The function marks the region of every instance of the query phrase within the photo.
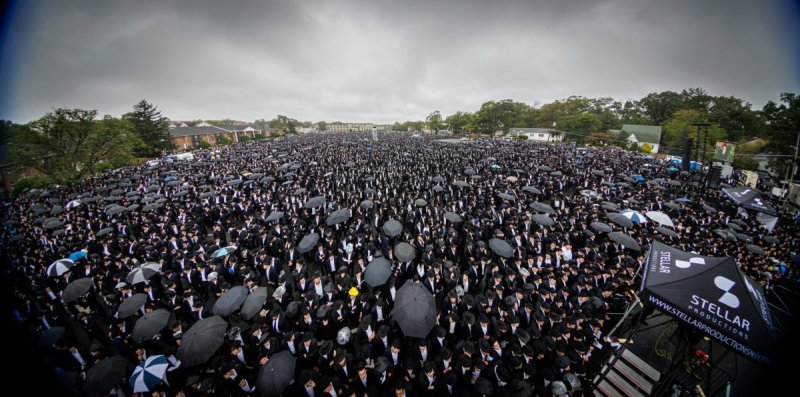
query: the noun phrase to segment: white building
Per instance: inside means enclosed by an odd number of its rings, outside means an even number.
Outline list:
[[[563,134],[559,131],[546,128],[511,128],[508,133],[509,136],[526,136],[528,141],[547,142],[559,142],[563,140]]]

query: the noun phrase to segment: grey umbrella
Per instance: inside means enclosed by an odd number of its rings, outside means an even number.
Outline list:
[[[54,229],[59,227],[63,225],[64,224],[61,220],[57,219],[53,220],[51,219],[43,222],[43,226],[47,229]]]
[[[416,250],[413,246],[406,242],[400,242],[394,246],[393,252],[395,257],[399,260],[405,262],[409,262],[413,260],[416,256]]]
[[[398,220],[391,219],[383,224],[382,229],[383,233],[390,237],[395,237],[401,234],[403,229],[403,225]]]
[[[275,211],[271,213],[270,214],[265,220],[268,222],[280,220],[284,215],[284,212],[280,211]]]
[[[54,205],[56,206],[53,206],[50,212],[51,215],[58,215],[64,212],[64,208],[63,207],[59,205]]]
[[[560,171],[554,171],[549,174],[552,176],[554,176],[559,177],[563,175],[564,174]]]
[[[294,379],[296,358],[288,351],[282,351],[272,355],[267,364],[261,367],[256,384],[257,390],[262,397],[275,397],[282,396]]]
[[[105,228],[100,230],[96,233],[96,237],[101,237],[114,231],[115,229],[111,227],[107,228]]]
[[[681,206],[676,203],[671,202],[667,202],[662,205],[666,206],[668,208],[678,211],[682,210]]]
[[[392,318],[395,320],[405,336],[412,337],[425,338],[436,323],[437,312],[434,299],[430,292],[420,283],[408,281],[396,292],[396,298],[391,314]]]
[[[507,241],[496,238],[489,239],[489,246],[492,251],[496,254],[503,257],[508,258],[513,256],[513,248]]]
[[[182,361],[182,367],[191,367],[205,363],[213,356],[217,349],[222,345],[228,324],[222,317],[215,315],[215,316],[201,320],[197,322],[183,334],[182,341],[177,351],[177,357]]]
[[[373,208],[374,204],[374,202],[370,200],[363,200],[360,205],[362,209],[363,208],[365,209],[369,209]]]
[[[133,269],[126,278],[126,280],[129,284],[133,285],[145,282],[147,280],[153,276],[158,273],[158,270],[148,267],[139,267]]]
[[[530,193],[539,195],[542,194],[541,190],[538,189],[532,186],[526,186],[521,189],[524,191]]]
[[[246,320],[249,320],[255,316],[262,308],[268,297],[268,289],[265,287],[259,287],[248,295],[241,307],[240,312],[241,316]]]
[[[619,211],[620,209],[618,205],[611,203],[607,204],[601,204],[601,208],[602,208],[609,211]]]
[[[477,174],[477,173],[474,169],[470,168],[468,168],[464,170],[464,174],[467,175],[471,176]]]
[[[175,193],[174,196],[179,197],[185,196],[186,195],[190,193],[188,190],[182,190]]]
[[[141,206],[138,204],[133,204],[125,208],[126,213],[127,212],[130,212],[135,210],[139,208]]]
[[[224,293],[214,304],[212,312],[217,315],[227,316],[239,309],[241,307],[249,293],[249,289],[244,286],[240,285],[231,288]]]
[[[605,176],[605,172],[603,170],[595,169],[594,169],[590,172],[593,174],[599,176]]]
[[[271,176],[267,176],[262,178],[257,181],[262,184],[266,184],[271,182],[275,180],[275,178]]]
[[[244,180],[239,179],[235,179],[227,182],[227,185],[232,187],[240,185],[243,181]]]
[[[609,213],[608,212],[607,217],[610,221],[619,225],[625,228],[631,227],[633,226],[633,222],[628,218],[618,213]]]
[[[171,317],[171,313],[165,309],[158,309],[147,313],[137,320],[132,331],[131,337],[135,342],[140,343],[146,340],[150,340],[163,329],[167,326]]]
[[[364,281],[372,287],[377,287],[385,284],[391,275],[392,269],[391,263],[385,257],[380,256],[374,258],[367,266],[364,272]]]
[[[543,203],[537,201],[530,204],[530,208],[531,208],[535,211],[544,213],[549,214],[553,214],[555,211],[550,205]]]
[[[56,237],[59,236],[63,235],[67,232],[66,231],[65,229],[59,229],[52,232],[52,236]]]
[[[734,219],[729,222],[736,224],[740,226],[745,227],[747,226],[747,223],[740,219]]]
[[[553,219],[548,216],[544,214],[536,214],[531,217],[531,218],[534,222],[540,225],[547,226],[552,226],[556,223]]]
[[[81,296],[87,292],[88,292],[92,285],[92,279],[87,277],[72,281],[64,290],[62,294],[62,299],[66,302],[71,302],[77,300]]]
[[[764,251],[762,247],[754,244],[747,244],[746,247],[747,251],[751,253],[757,254],[759,255],[764,254]]]
[[[162,204],[158,203],[154,203],[146,205],[142,209],[142,211],[150,211],[158,209],[162,207]]]
[[[454,186],[463,187],[470,187],[470,185],[469,183],[465,181],[460,181],[454,181],[453,184]]]
[[[444,218],[448,221],[455,223],[463,222],[463,218],[458,214],[453,212],[449,212],[445,213]]]
[[[363,192],[364,192],[364,194],[374,194],[377,192],[373,189],[369,188],[365,188]]]
[[[148,296],[143,293],[137,293],[128,298],[120,304],[115,317],[122,319],[126,318],[133,314],[141,308],[147,302]]]
[[[511,201],[515,201],[515,197],[507,193],[499,193],[496,195],[500,198],[504,200]]]
[[[674,231],[670,229],[663,226],[659,226],[655,228],[656,231],[664,235],[671,237],[676,237],[677,233]]]
[[[121,383],[126,375],[129,363],[127,359],[121,356],[113,356],[102,360],[93,365],[86,373],[83,385],[84,391],[88,396],[99,396],[106,395],[116,386]]]
[[[768,243],[769,244],[775,244],[779,242],[778,238],[774,236],[764,236],[763,238],[764,242]]]
[[[432,189],[435,191],[433,192],[441,192],[445,190],[442,186],[438,185],[434,185]]]
[[[342,223],[346,221],[350,218],[350,210],[347,208],[343,208],[333,212],[326,220],[326,225],[331,226]]]
[[[126,211],[126,207],[122,206],[114,206],[106,211],[107,214],[111,216],[117,215]]]
[[[715,232],[718,235],[728,241],[733,242],[737,241],[737,236],[736,232],[730,229],[716,229]]]
[[[319,240],[320,237],[318,233],[314,232],[307,235],[303,237],[301,241],[299,242],[297,247],[300,254],[306,253],[312,250]]]
[[[121,195],[125,193],[123,189],[114,189],[109,192],[110,195],[118,196],[116,195]]]
[[[541,165],[537,167],[538,170],[543,171],[552,171],[552,168],[548,166],[544,165]]]
[[[298,195],[302,194],[306,192],[306,189],[304,188],[297,188],[293,193],[294,195]]]
[[[436,176],[433,178],[433,182],[436,183],[443,183],[445,180],[446,179],[441,176]]]
[[[608,234],[610,239],[618,243],[623,245],[625,248],[630,249],[636,251],[641,251],[641,247],[637,241],[630,236],[626,234],[619,232],[612,232]]]
[[[417,199],[416,199],[414,203],[416,207],[423,207],[427,205],[428,204],[426,200],[421,198]]]
[[[736,233],[736,237],[741,241],[749,243],[751,243],[753,242],[753,238],[750,236],[746,234],[742,233]]]
[[[717,210],[713,207],[706,204],[702,204],[701,207],[707,212],[711,214],[713,214],[717,213]]]
[[[612,227],[605,223],[599,222],[592,222],[590,225],[593,229],[599,232],[601,232],[608,233],[613,231]]]
[[[729,223],[728,226],[731,229],[738,232],[740,232],[744,229],[741,226],[735,223]]]
[[[324,205],[326,201],[324,196],[316,196],[311,198],[304,204],[305,209],[306,208],[316,208],[320,207]]]

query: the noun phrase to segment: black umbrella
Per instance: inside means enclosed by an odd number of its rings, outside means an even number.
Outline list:
[[[401,234],[403,229],[403,225],[398,220],[391,219],[384,223],[382,227],[383,233],[390,237],[395,237]]]
[[[444,218],[449,221],[454,223],[458,223],[463,221],[463,219],[460,215],[453,212],[449,212],[445,213]]]
[[[531,218],[534,222],[540,225],[547,226],[552,226],[556,223],[553,219],[548,216],[544,214],[536,214],[531,217]]]
[[[54,205],[56,206],[53,206],[50,212],[51,215],[58,215],[64,212],[64,208],[63,207],[59,205]]]
[[[288,351],[282,351],[269,356],[269,362],[260,368],[256,386],[259,393],[262,397],[275,397],[282,396],[294,378],[296,358]]]
[[[430,292],[420,283],[408,281],[396,292],[396,297],[393,309],[391,315],[406,336],[412,337],[425,338],[436,323],[437,312],[434,299]]]
[[[470,185],[468,182],[464,181],[456,181],[452,183],[454,186],[463,187],[470,187]]]
[[[679,211],[682,209],[680,205],[676,203],[671,202],[667,202],[663,204],[666,207],[674,210]]]
[[[663,226],[660,226],[655,228],[656,231],[664,235],[671,237],[676,237],[677,235],[678,234],[674,231],[670,229]]]
[[[370,188],[367,188],[363,190],[364,194],[369,194],[367,195],[375,194],[376,192],[375,190]]]
[[[265,220],[268,222],[279,220],[284,216],[284,212],[280,211],[275,211],[271,213],[270,214]]]
[[[763,239],[766,243],[771,244],[775,244],[779,242],[778,238],[774,236],[764,236]]]
[[[526,186],[521,189],[524,191],[530,193],[539,195],[543,193],[538,189],[532,186]]]
[[[116,317],[122,319],[126,318],[133,314],[141,308],[147,302],[148,296],[143,293],[137,293],[128,298],[121,303],[117,311]]]
[[[641,251],[641,247],[637,241],[630,236],[626,234],[619,232],[612,232],[608,234],[609,238],[618,243],[623,245],[626,248],[636,251]]]
[[[343,208],[333,212],[326,220],[326,225],[331,226],[342,223],[346,221],[351,217],[349,208]]]
[[[539,202],[535,202],[530,204],[530,208],[531,208],[535,211],[544,213],[548,214],[552,214],[556,211],[549,205],[544,203]]]
[[[515,201],[515,197],[507,193],[501,193],[497,194],[498,197],[504,200],[511,201]]]
[[[623,227],[624,228],[631,227],[633,226],[633,222],[628,218],[618,213],[609,213],[607,216],[609,220],[610,221],[619,225]]]
[[[183,335],[182,341],[177,351],[177,357],[182,361],[182,366],[189,367],[205,363],[213,356],[217,349],[222,345],[228,324],[222,317],[215,315],[215,316],[198,321],[187,331]]]
[[[735,223],[729,223],[728,226],[731,229],[738,232],[742,231],[743,229],[741,226]]]
[[[590,225],[593,229],[599,232],[601,232],[608,233],[613,231],[612,227],[605,223],[599,222],[592,222]]]
[[[406,242],[400,242],[394,246],[393,252],[395,257],[399,260],[405,262],[409,262],[413,260],[416,256],[416,250],[413,246]]]
[[[730,229],[716,229],[715,232],[718,235],[723,238],[727,241],[733,242],[737,241],[737,236],[736,232]]]
[[[543,171],[552,171],[552,168],[548,166],[544,165],[541,165],[537,167],[538,170]]]
[[[434,185],[433,188],[434,192],[441,192],[445,190],[442,186],[438,185]]]
[[[105,235],[114,231],[115,229],[111,227],[107,228],[105,228],[100,230],[96,233],[96,237],[101,237]]]
[[[54,326],[42,332],[42,333],[39,337],[39,346],[44,348],[47,347],[51,347],[57,343],[64,336],[65,332],[65,328],[60,326]]]
[[[57,219],[53,220],[47,220],[43,222],[43,226],[47,229],[54,229],[59,227],[63,225],[64,224],[61,220]]]
[[[391,263],[385,258],[380,256],[375,258],[369,263],[364,271],[364,279],[366,283],[373,287],[384,285],[391,275],[392,269]]]
[[[446,180],[441,176],[436,176],[433,178],[433,182],[438,183],[442,183]]]
[[[249,293],[249,289],[244,286],[240,285],[231,288],[224,293],[214,304],[212,312],[217,315],[225,316],[229,315],[239,309],[242,305]]]
[[[129,284],[133,285],[145,282],[147,280],[153,276],[158,273],[158,270],[148,267],[139,267],[133,269],[126,278],[126,280]]]
[[[135,342],[140,343],[146,340],[150,340],[163,329],[167,326],[171,317],[171,313],[165,309],[158,309],[147,313],[137,320],[132,331],[131,337]]]
[[[717,213],[717,210],[715,208],[705,204],[702,204],[701,207],[707,212],[711,214],[713,214]]]
[[[496,238],[489,239],[489,246],[492,251],[496,254],[506,258],[513,256],[513,248],[507,241]]]
[[[753,242],[753,238],[750,236],[746,234],[742,233],[736,233],[736,237],[741,241],[749,243],[751,243]]]
[[[316,208],[320,207],[324,205],[326,201],[324,196],[315,196],[306,201],[304,205],[305,208]]]
[[[146,205],[142,209],[142,211],[150,211],[158,209],[162,207],[162,204],[158,203],[154,203]]]
[[[92,396],[99,396],[108,394],[114,387],[121,383],[126,375],[128,366],[128,360],[121,356],[114,356],[102,360],[93,365],[86,373],[84,384],[84,390],[87,395]]]
[[[244,302],[241,306],[240,313],[245,320],[249,320],[261,310],[268,297],[268,289],[265,287],[259,287],[248,295]]]
[[[374,202],[370,200],[363,200],[360,205],[362,209],[363,208],[365,209],[369,209],[373,208],[374,204]]]
[[[764,254],[764,251],[762,247],[754,244],[747,244],[746,247],[747,251],[756,254],[760,254],[758,255]]]
[[[298,244],[298,252],[302,254],[306,253],[312,250],[319,240],[320,237],[318,233],[314,232],[316,233],[311,233],[303,237],[303,238]]]
[[[77,300],[81,296],[87,292],[88,292],[92,285],[92,279],[87,277],[76,280],[70,283],[64,290],[62,294],[62,298],[65,302],[69,302]]]
[[[423,207],[427,205],[428,204],[426,200],[421,198],[417,199],[416,199],[414,203],[417,207]]]

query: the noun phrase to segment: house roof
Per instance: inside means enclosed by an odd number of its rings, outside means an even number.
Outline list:
[[[509,131],[511,133],[537,133],[556,134],[559,132],[557,131],[552,129],[546,128],[510,128]]]
[[[186,136],[207,135],[217,134],[229,132],[229,131],[218,127],[212,126],[207,127],[203,126],[204,127],[180,127],[174,128],[169,131],[172,137]]]
[[[635,136],[636,140],[640,143],[660,144],[661,130],[661,126],[656,126],[633,124],[624,124],[621,130]]]

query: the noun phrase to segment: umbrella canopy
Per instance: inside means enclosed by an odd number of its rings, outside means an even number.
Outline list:
[[[171,313],[165,309],[158,309],[147,313],[137,320],[132,331],[131,337],[135,342],[140,343],[146,340],[150,340],[163,329],[167,326],[171,317]]]
[[[468,182],[464,181],[454,181],[453,184],[454,186],[463,187],[470,187],[470,185]]]
[[[542,194],[541,190],[538,189],[532,186],[526,186],[521,189],[524,191],[530,193],[539,195]]]
[[[445,213],[444,218],[449,221],[454,223],[458,223],[463,221],[463,219],[459,214],[452,212],[449,212]]]
[[[167,370],[169,363],[167,359],[164,355],[155,355],[149,357],[135,368],[129,380],[135,394],[149,391],[162,382]]]
[[[764,254],[764,251],[762,247],[754,244],[748,244],[747,243],[746,248],[748,252],[761,255],[762,254]]]
[[[555,213],[555,211],[550,205],[540,202],[537,201],[530,204],[530,209],[531,207],[534,211],[541,212],[547,214],[551,214]]]
[[[438,185],[434,185],[433,188],[434,192],[441,192],[445,190],[442,186]]]
[[[437,312],[434,299],[431,294],[422,284],[408,281],[396,292],[396,297],[394,306],[391,315],[403,332],[405,336],[423,338],[427,336],[436,323]]]
[[[736,235],[737,239],[744,242],[751,243],[754,241],[752,237],[746,234],[742,233],[736,233]]]
[[[544,165],[541,165],[537,167],[538,170],[543,171],[552,171],[552,168],[548,166]]]
[[[536,214],[531,217],[531,218],[534,222],[540,225],[545,226],[552,226],[556,223],[553,219],[548,216],[544,214]]]
[[[608,234],[609,238],[618,243],[623,245],[625,248],[630,249],[636,251],[641,251],[641,247],[637,241],[630,236],[626,234],[619,232],[612,232]]]
[[[647,220],[645,216],[638,212],[633,210],[628,209],[621,211],[619,214],[635,223],[647,223]]]
[[[513,256],[513,248],[507,241],[496,238],[489,239],[489,246],[492,251],[496,254],[503,257],[508,258]]]
[[[158,203],[151,203],[153,204],[148,204],[143,207],[142,210],[143,211],[150,211],[158,209],[162,207],[162,204]]]
[[[227,316],[239,309],[241,307],[249,293],[249,289],[245,286],[240,285],[231,288],[224,293],[214,304],[212,312],[217,315]]]
[[[211,254],[211,258],[214,259],[220,258],[228,255],[236,250],[238,248],[235,246],[227,246],[219,249],[215,251]]]
[[[222,317],[215,315],[215,316],[198,321],[187,331],[183,335],[182,341],[177,352],[177,356],[181,361],[183,366],[190,367],[205,363],[216,351],[222,345],[228,324]]]
[[[673,221],[671,219],[668,215],[662,212],[658,211],[649,211],[645,213],[646,217],[663,226],[674,227]]]
[[[312,250],[319,240],[320,238],[319,234],[315,232],[316,233],[311,233],[303,237],[297,246],[298,252],[302,254],[306,253]]]
[[[399,260],[405,262],[409,262],[413,260],[416,256],[416,250],[413,246],[406,242],[401,242],[394,246],[394,256]]]
[[[518,181],[518,177],[514,176],[509,176],[505,179],[509,182],[516,182]]]
[[[87,292],[88,292],[92,285],[92,279],[87,277],[76,280],[70,283],[64,290],[62,294],[62,299],[66,302],[71,302],[77,300],[81,296]]]
[[[585,190],[581,190],[580,193],[583,196],[595,199],[599,197],[597,193],[593,190],[587,190],[589,189]]]
[[[737,241],[737,236],[736,232],[730,229],[717,229],[716,228],[715,233],[727,241],[733,242]]]
[[[702,204],[701,207],[707,212],[711,214],[713,214],[717,213],[717,210],[713,207],[709,205],[705,204]]]
[[[391,219],[383,224],[382,229],[383,233],[390,237],[395,237],[401,234],[403,229],[403,225],[398,220]]]
[[[605,223],[599,222],[591,222],[590,227],[599,232],[609,233],[613,231],[612,227],[609,225]]]
[[[324,205],[326,201],[324,196],[317,196],[310,198],[304,205],[305,208],[318,208]]]
[[[364,272],[364,281],[372,287],[377,287],[385,284],[391,275],[392,269],[391,263],[385,258],[380,256],[374,258],[367,266]]]
[[[117,311],[116,317],[122,319],[129,317],[131,315],[140,309],[147,302],[148,296],[143,293],[137,293],[128,298],[121,303]]]
[[[503,200],[511,201],[515,201],[515,197],[510,194],[506,193],[500,193],[496,195]]]
[[[417,199],[416,199],[414,203],[416,207],[422,207],[427,206],[428,202],[424,199],[421,198]]]
[[[265,287],[259,287],[248,295],[241,306],[240,313],[245,320],[249,320],[261,310],[268,297],[268,289]]]
[[[139,267],[134,269],[130,272],[126,278],[127,282],[132,285],[145,282],[147,280],[157,273],[154,269],[150,268]]]
[[[673,210],[679,211],[683,208],[678,204],[673,202],[667,202],[663,204],[664,206]]]
[[[284,212],[280,211],[275,211],[271,213],[270,213],[268,217],[264,220],[268,222],[280,220],[284,215]]]
[[[436,183],[441,183],[445,182],[445,178],[444,178],[441,176],[436,176],[433,178],[433,182]]]
[[[671,237],[676,237],[677,233],[674,231],[670,229],[663,226],[660,226],[655,228],[655,232],[656,231],[664,235]]]
[[[764,242],[768,243],[769,244],[775,244],[779,242],[778,238],[774,236],[764,236],[763,238]]]
[[[65,334],[65,328],[60,326],[55,326],[45,330],[39,337],[39,346],[44,348],[45,347],[51,347],[57,343]]]
[[[326,225],[331,226],[342,223],[346,221],[351,217],[349,208],[343,208],[333,212],[326,220]]]
[[[59,277],[68,271],[73,267],[75,263],[71,260],[67,258],[63,258],[55,261],[47,267],[46,274],[50,277]]]
[[[46,220],[43,222],[43,226],[47,229],[54,229],[59,227],[63,225],[64,224],[62,220],[56,219],[48,219],[50,220]]]
[[[374,204],[374,202],[370,200],[363,200],[360,205],[362,209],[363,208],[365,209],[369,209],[373,208]]]
[[[256,384],[257,390],[262,397],[275,397],[282,396],[294,378],[296,358],[288,351],[281,351],[270,356],[267,364],[261,367]]]
[[[128,363],[127,359],[121,356],[114,356],[102,360],[93,365],[86,373],[84,384],[84,392],[90,396],[99,396],[108,394],[111,390],[121,382],[125,376],[127,371]]]

